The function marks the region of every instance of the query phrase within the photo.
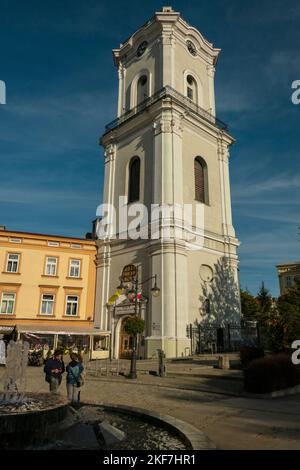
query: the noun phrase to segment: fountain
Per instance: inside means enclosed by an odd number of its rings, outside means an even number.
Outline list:
[[[195,435],[200,433],[186,423],[181,423],[173,418],[134,408],[114,405],[80,404],[76,409],[58,393],[31,393],[26,391],[26,372],[29,348],[28,343],[19,341],[10,341],[7,349],[6,366],[3,376],[3,391],[0,395],[0,449],[48,449],[59,450],[63,449],[134,450],[138,449],[153,450],[181,450],[194,448]],[[201,446],[205,442],[206,448],[212,448],[210,443],[202,437]],[[189,432],[191,437],[186,437]]]
[[[6,367],[3,379],[3,386],[4,392],[0,396],[0,406],[13,404],[22,405],[26,399],[25,400],[26,378],[26,369],[28,358],[29,346],[29,342],[18,342],[10,341],[7,350]]]
[[[1,446],[5,448],[10,448],[12,444],[16,446],[24,444],[30,444],[40,438],[41,434],[45,434],[45,428],[50,424],[54,424],[65,418],[68,408],[68,401],[60,396],[55,396],[44,393],[26,393],[26,371],[28,360],[29,344],[26,342],[11,340],[7,348],[6,365],[2,378],[3,386],[3,390],[0,394],[0,434]]]

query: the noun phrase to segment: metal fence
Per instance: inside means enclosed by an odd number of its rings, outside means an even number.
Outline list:
[[[245,322],[237,325],[232,324],[228,324],[224,326],[216,325],[192,325],[194,324],[187,325],[187,336],[190,340],[190,348],[191,354],[212,354],[228,352],[237,352],[242,344],[254,345],[260,347],[263,339],[259,326],[257,322]]]
[[[118,118],[109,123],[105,127],[105,133],[109,132],[125,122],[151,106],[153,104],[162,99],[167,98],[174,100],[178,103],[185,106],[185,108],[201,117],[206,121],[214,125],[220,129],[224,131],[228,131],[228,126],[222,121],[217,118],[212,114],[206,110],[199,106],[187,97],[178,92],[170,86],[165,86],[149,97],[134,107],[123,114]]]

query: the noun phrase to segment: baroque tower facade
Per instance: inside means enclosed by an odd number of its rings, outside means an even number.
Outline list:
[[[170,7],[165,7],[112,52],[119,78],[117,119],[106,126],[101,142],[105,151],[105,174],[103,203],[109,205],[100,224],[121,220],[126,208],[129,222],[135,219],[137,214],[132,209],[135,203],[143,204],[151,213],[151,205],[167,208],[188,206],[192,208],[192,220],[187,230],[182,215],[161,212],[155,237],[151,236],[151,221],[140,218],[139,225],[144,235],[135,239],[123,233],[122,222],[114,231],[98,239],[96,303],[95,322],[100,329],[112,331],[111,352],[113,357],[124,357],[130,351],[131,342],[123,327],[126,317],[139,313],[145,320],[146,328],[139,344],[139,357],[153,357],[159,349],[163,349],[167,357],[179,357],[190,352],[191,342],[187,334],[187,325],[199,324],[206,328],[225,328],[229,324],[238,324],[240,319],[237,248],[239,244],[232,223],[229,171],[229,148],[235,142],[227,131],[227,126],[216,118],[214,87],[215,66],[220,52]],[[121,278],[129,283],[131,275],[139,280],[141,298],[132,302],[124,295],[115,294]],[[151,296],[154,275],[161,291],[158,297]],[[196,243],[189,243],[187,233],[196,238]],[[165,226],[169,227],[168,236],[165,235]],[[196,217],[195,213],[201,214],[201,220]]]

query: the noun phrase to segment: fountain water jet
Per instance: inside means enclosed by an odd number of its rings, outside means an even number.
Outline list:
[[[26,369],[28,360],[29,346],[29,342],[13,341],[11,340],[7,348],[6,368],[3,379],[3,392],[0,396],[0,404],[4,405],[9,404],[23,404],[25,400],[26,378]]]
[[[0,393],[0,436],[1,448],[6,449],[10,449],[33,448],[36,444],[53,439],[59,423],[65,419],[68,413],[68,401],[63,397],[56,394],[29,392],[26,389],[26,370],[28,362],[29,343],[20,341],[10,341],[7,349],[6,366],[2,377],[3,389]]]

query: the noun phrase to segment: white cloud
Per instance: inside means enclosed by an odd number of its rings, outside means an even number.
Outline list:
[[[36,205],[38,200],[39,205],[43,204],[48,205],[55,204],[74,205],[87,206],[94,203],[97,196],[94,192],[76,190],[71,190],[70,188],[60,189],[55,188],[49,189],[34,188],[32,184],[29,188],[10,188],[1,184],[0,193],[0,202],[4,203],[32,204]]]
[[[233,192],[234,198],[238,201],[242,199],[247,199],[251,197],[255,197],[256,199],[268,193],[280,191],[287,191],[295,188],[300,189],[300,175],[296,174],[292,175],[287,173],[284,175],[276,176],[266,179],[262,181],[251,183],[249,181],[247,185],[245,181],[239,184],[236,184],[233,188]],[[298,195],[299,197],[300,192],[299,190]]]
[[[81,92],[63,95],[51,95],[32,99],[16,97],[17,104],[10,104],[6,106],[5,113],[2,117],[3,123],[0,130],[0,142],[6,144],[4,148],[11,147],[11,152],[7,152],[6,158],[33,160],[51,156],[61,155],[69,151],[84,151],[88,154],[92,150],[98,150],[98,138],[104,130],[105,123],[115,115],[114,102],[112,95],[104,92],[93,91],[91,92]],[[4,158],[4,150],[1,154]]]

